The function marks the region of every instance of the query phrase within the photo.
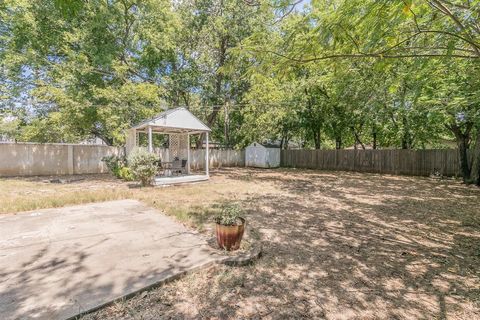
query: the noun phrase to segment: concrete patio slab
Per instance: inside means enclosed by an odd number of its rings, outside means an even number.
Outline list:
[[[0,217],[0,319],[66,319],[159,282],[172,276],[214,263],[222,258],[209,247],[204,237],[188,230],[180,224],[135,200],[123,200],[28,212]]]

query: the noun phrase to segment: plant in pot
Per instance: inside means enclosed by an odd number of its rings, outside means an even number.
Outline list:
[[[242,238],[244,233],[245,225],[245,220],[242,216],[244,212],[238,203],[228,203],[220,206],[220,211],[215,219],[216,225],[216,234],[217,242],[220,248],[230,251],[239,249]]]

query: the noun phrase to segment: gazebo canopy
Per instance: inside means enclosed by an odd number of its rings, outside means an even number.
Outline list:
[[[181,107],[173,109],[167,110],[150,119],[147,120],[131,128],[137,131],[147,132],[150,126],[153,132],[178,133],[189,133],[193,134],[198,133],[209,132],[212,130],[208,127],[194,115],[184,107]]]

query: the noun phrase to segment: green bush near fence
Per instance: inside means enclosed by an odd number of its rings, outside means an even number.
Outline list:
[[[102,158],[102,160],[106,165],[109,170],[114,176],[118,178],[122,178],[120,172],[122,168],[126,167],[126,162],[125,157],[121,157],[114,155],[110,155],[112,156],[107,156]]]
[[[134,175],[132,169],[126,166],[124,167],[122,167],[119,171],[119,177],[124,180],[127,181],[133,181],[134,179]]]
[[[106,165],[110,172],[116,177],[120,179],[122,179],[126,181],[133,181],[134,179],[134,175],[132,169],[127,166],[127,161],[124,156],[118,157],[120,156],[111,155],[113,156],[109,156],[102,158],[102,160]]]

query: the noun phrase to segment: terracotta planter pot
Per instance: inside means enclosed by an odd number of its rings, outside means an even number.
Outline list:
[[[245,225],[245,218],[239,218],[243,222],[239,225],[227,226],[216,223],[216,234],[217,242],[220,248],[230,251],[239,249],[242,238],[244,233]]]

